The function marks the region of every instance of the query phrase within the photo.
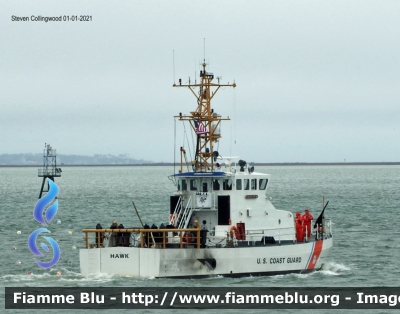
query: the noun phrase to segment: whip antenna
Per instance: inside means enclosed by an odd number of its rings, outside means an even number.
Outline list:
[[[204,49],[204,59],[203,57],[204,61],[205,64],[205,38],[203,39],[204,41],[203,45]]]
[[[173,81],[175,85],[175,64],[174,53],[174,49],[173,52]]]

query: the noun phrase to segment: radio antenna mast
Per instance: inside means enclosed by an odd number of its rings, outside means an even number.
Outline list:
[[[215,149],[218,142],[221,137],[220,128],[220,124],[222,120],[230,120],[229,117],[223,118],[212,110],[211,101],[220,88],[229,87],[236,87],[236,83],[230,84],[221,84],[221,82],[213,83],[214,74],[206,70],[207,65],[204,58],[200,72],[200,83],[181,84],[179,81],[179,85],[174,84],[173,87],[188,88],[196,98],[197,108],[188,114],[184,114],[180,113],[179,116],[174,116],[181,121],[189,121],[193,130],[196,135],[197,139],[195,158],[193,163],[194,171],[203,172],[214,171],[215,162],[219,155],[218,151]],[[199,88],[199,93],[195,92],[195,88]]]

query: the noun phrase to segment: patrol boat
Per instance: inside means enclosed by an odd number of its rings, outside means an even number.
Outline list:
[[[220,126],[222,120],[230,120],[216,113],[211,106],[211,101],[221,87],[236,87],[236,84],[220,84],[219,78],[215,84],[213,73],[207,72],[205,60],[200,75],[200,83],[182,84],[181,78],[173,87],[187,89],[195,95],[197,108],[188,115],[180,113],[174,118],[189,124],[196,138],[195,157],[193,161],[187,163],[185,148],[180,148],[181,159],[180,170],[170,177],[175,185],[175,192],[170,196],[169,207],[165,213],[165,221],[169,220],[168,224],[127,228],[115,226],[111,229],[84,229],[85,247],[80,250],[80,269],[83,276],[102,273],[130,276],[184,278],[213,276],[218,275],[231,277],[302,273],[320,269],[333,245],[331,220],[324,218],[324,209],[314,224],[313,234],[307,239],[307,229],[296,233],[295,217],[292,212],[275,208],[266,194],[270,183],[270,175],[257,172],[243,160],[236,157],[223,157],[216,148],[221,138]]]

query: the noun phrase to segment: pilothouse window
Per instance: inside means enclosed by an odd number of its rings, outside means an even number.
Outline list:
[[[191,179],[190,182],[190,190],[195,191],[193,190],[197,190],[197,181],[193,179]]]
[[[180,190],[185,191],[187,190],[187,184],[185,179],[183,180],[178,180],[178,187],[177,185],[178,191]]]
[[[223,182],[223,190],[232,190],[232,180],[228,179],[224,179]]]
[[[219,180],[215,179],[213,181],[213,190],[220,190],[220,185]]]
[[[242,180],[240,179],[236,179],[236,190],[241,190],[242,188]]]
[[[244,182],[244,190],[249,190],[249,179],[245,179],[243,180]]]
[[[261,190],[265,190],[268,182],[268,179],[260,179],[259,182],[259,189]]]
[[[251,179],[251,190],[256,190],[257,188],[257,179]]]

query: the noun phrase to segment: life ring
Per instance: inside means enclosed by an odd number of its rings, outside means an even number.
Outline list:
[[[238,230],[236,226],[232,226],[230,229],[230,236],[232,239],[235,235],[236,240],[237,239],[239,238],[239,234]]]

